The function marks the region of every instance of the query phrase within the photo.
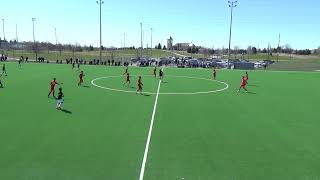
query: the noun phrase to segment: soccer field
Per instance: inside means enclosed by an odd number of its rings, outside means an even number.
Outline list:
[[[124,86],[124,67],[83,66],[85,86],[77,87],[79,71],[71,69],[70,65],[40,64],[24,64],[20,70],[16,63],[6,63],[8,77],[0,77],[5,87],[0,91],[0,180],[138,180],[142,169],[144,180],[300,180],[313,180],[320,179],[320,114],[319,107],[320,73],[255,71],[250,71],[248,89],[251,93],[237,92],[244,71],[218,70],[217,81],[210,80],[212,71],[208,69],[187,69],[165,68],[165,81],[159,84],[159,80],[152,77],[153,69],[128,67],[132,77],[130,86]],[[55,77],[61,83],[65,96],[64,111],[55,110],[55,99],[47,97],[51,80]],[[138,75],[142,76],[145,94],[136,96],[137,80]]]

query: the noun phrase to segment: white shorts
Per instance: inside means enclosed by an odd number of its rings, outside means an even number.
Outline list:
[[[64,100],[62,99],[58,100],[57,99],[57,104],[63,104]]]

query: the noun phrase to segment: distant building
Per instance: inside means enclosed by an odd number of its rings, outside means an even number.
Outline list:
[[[3,41],[0,37],[0,48],[4,48],[8,45],[8,41],[4,40]]]
[[[178,43],[176,44],[172,47],[176,50],[181,51],[187,51],[188,49],[189,48],[195,46],[194,44],[190,43]]]
[[[171,38],[167,39],[167,49],[169,50],[173,50],[173,39],[170,35],[170,37]]]

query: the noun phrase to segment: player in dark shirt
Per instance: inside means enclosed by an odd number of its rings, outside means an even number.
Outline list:
[[[2,75],[6,74],[4,75],[7,76],[7,74],[5,64],[3,64],[2,71]]]
[[[62,91],[62,89],[60,86],[58,95],[57,99],[57,103],[56,108],[57,110],[61,110],[61,107],[64,101],[63,99],[64,95]]]
[[[122,74],[124,75],[128,74],[128,67],[126,67],[125,72]]]
[[[163,80],[164,72],[163,74],[163,69],[160,69],[159,74],[160,80]]]
[[[18,67],[21,68],[22,59],[19,59],[18,63]]]
[[[2,73],[0,76],[0,88],[3,88],[4,87],[1,81],[1,79]]]

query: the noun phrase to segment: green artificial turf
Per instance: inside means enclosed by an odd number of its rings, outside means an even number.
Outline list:
[[[228,84],[229,88],[224,91],[209,94],[189,95],[159,95],[145,172],[145,180],[214,180],[268,180],[272,179],[287,180],[307,180],[320,178],[320,143],[318,139],[320,135],[319,86],[320,73],[289,72],[249,71],[249,93],[237,93],[243,71],[218,70],[218,80]],[[8,77],[1,76],[1,79],[5,86],[0,92],[0,179],[7,180],[127,180],[138,179],[156,96],[152,94],[141,96],[136,94],[111,91],[93,86],[90,81],[98,77],[121,76],[113,78],[100,79],[94,82],[101,86],[128,91],[136,91],[137,76],[141,75],[145,91],[156,93],[159,80],[152,77],[152,68],[137,68],[129,67],[132,82],[130,86],[123,86],[123,67],[81,66],[86,76],[84,87],[77,86],[79,72],[68,65],[40,64],[24,64],[20,70],[16,63],[6,63]],[[222,83],[205,80],[211,78],[211,70],[165,68],[165,82],[161,84],[160,93],[184,93],[214,91],[225,87]],[[55,100],[47,97],[50,82],[55,76],[60,83],[65,95],[64,111],[56,111]],[[194,79],[182,76],[194,77]]]

